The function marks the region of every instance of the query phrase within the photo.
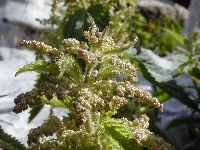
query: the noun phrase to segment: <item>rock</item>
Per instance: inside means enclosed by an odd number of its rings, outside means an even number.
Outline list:
[[[0,28],[1,26],[0,35],[0,46],[5,47],[18,47],[19,49],[19,44],[22,39],[31,40],[40,40],[38,32],[40,30],[46,30],[50,28],[49,26],[45,26],[40,24],[36,19],[37,18],[42,19],[46,19],[49,17],[51,8],[51,4],[49,1],[45,0],[41,0],[40,2],[32,0],[1,0],[0,7]]]
[[[196,25],[199,29],[200,27],[200,8],[199,10],[200,6],[200,1],[198,0],[192,0],[190,5],[189,8],[189,14],[188,18],[185,22],[184,27],[185,25],[184,33],[182,33],[190,39],[192,39],[192,32]]]
[[[152,18],[158,18],[156,19],[163,18],[165,16],[170,16],[168,17],[174,20],[185,20],[188,16],[188,10],[185,8],[177,4],[172,5],[170,4],[165,3],[160,1],[152,0],[138,0],[138,4],[137,4],[140,10],[140,11],[147,19],[148,20]]]
[[[0,75],[0,84],[1,86],[0,91],[0,95],[7,95],[7,96],[0,98],[0,124],[6,133],[7,133],[15,137],[21,141],[25,144],[26,143],[24,138],[25,138],[28,133],[28,131],[32,125],[29,126],[27,123],[28,116],[28,112],[23,112],[22,114],[18,115],[12,112],[14,105],[14,101],[13,101],[16,96],[22,92],[27,92],[25,91],[31,90],[35,82],[34,81],[36,78],[36,73],[25,73],[16,77],[15,78],[15,73],[19,68],[24,66],[27,63],[29,63],[35,59],[34,53],[33,51],[23,50],[14,49],[10,48],[2,47],[0,49],[0,53],[3,57],[3,61],[0,61],[0,66],[1,70]]]
[[[5,132],[15,137],[24,144],[26,145],[27,137],[28,132],[31,128],[39,126],[42,122],[48,118],[49,110],[50,106],[45,106],[40,115],[29,124],[28,125],[29,110],[23,112],[19,114],[16,114],[12,112],[14,105],[14,99],[19,93],[26,92],[32,89],[35,83],[36,76],[36,72],[22,74],[16,77],[15,76],[16,71],[23,66],[28,63],[35,61],[35,55],[33,51],[26,49],[22,49],[19,42],[23,39],[30,40],[40,40],[39,34],[36,31],[45,29],[50,28],[39,24],[35,19],[37,18],[41,19],[49,17],[51,7],[50,6],[50,2],[47,0],[36,1],[32,0],[1,0],[0,3],[0,61],[0,95],[6,95],[0,99],[0,124]],[[61,114],[67,111],[60,111],[54,110],[58,115],[63,115]]]
[[[46,0],[35,1],[33,0],[1,0],[0,9],[0,17],[9,22],[16,23],[17,25],[29,27],[37,29],[40,29],[47,28],[47,26],[41,25],[38,21],[34,20],[37,18],[42,19],[46,19],[49,17],[51,9],[51,3],[53,2]]]
[[[35,128],[42,124],[44,120],[46,120],[47,119],[50,112],[50,106],[45,105],[44,107],[37,117],[30,123],[28,123],[28,121],[29,113],[30,109],[18,114],[16,114],[12,112],[13,108],[15,105],[13,100],[17,97],[18,94],[29,91],[34,87],[36,77],[37,73],[33,72],[29,72],[21,74],[16,77],[15,78],[15,73],[17,72],[19,68],[23,67],[26,64],[35,61],[35,56],[34,52],[26,49],[17,49],[4,47],[0,47],[0,53],[3,57],[3,61],[0,61],[0,71],[1,69],[0,76],[0,95],[8,95],[1,98],[0,99],[0,124],[5,132],[11,135],[20,141],[24,144],[27,145],[26,140],[27,142],[27,136],[31,128]],[[60,117],[65,115],[68,114],[68,111],[60,108],[57,108],[53,110],[55,114],[59,116]]]
[[[20,45],[20,41],[24,39],[29,40],[40,40],[40,37],[36,29],[27,28],[27,27],[15,24],[14,24],[11,22],[4,21],[2,18],[0,21],[0,28],[1,26],[0,35],[0,46],[3,47],[17,48],[21,49],[22,47]]]

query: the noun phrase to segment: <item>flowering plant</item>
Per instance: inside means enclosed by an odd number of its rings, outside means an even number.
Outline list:
[[[52,114],[41,126],[30,130],[28,137],[28,149],[141,149],[145,148],[152,149],[174,149],[171,145],[167,143],[161,138],[156,136],[147,129],[149,124],[149,118],[144,114],[134,121],[130,121],[125,118],[117,119],[113,118],[119,108],[127,104],[129,98],[132,97],[136,100],[140,100],[140,103],[149,103],[162,112],[163,106],[158,100],[149,93],[137,88],[130,81],[137,77],[136,68],[128,61],[121,57],[124,52],[135,44],[136,40],[131,44],[120,46],[116,46],[114,41],[108,34],[108,27],[103,30],[103,32],[99,32],[99,29],[96,25],[92,17],[90,16],[91,25],[88,31],[83,32],[84,37],[88,40],[88,43],[79,41],[73,38],[64,39],[62,42],[64,49],[62,50],[54,48],[41,42],[23,40],[20,45],[32,47],[36,52],[48,57],[48,60],[37,61],[26,65],[17,72],[16,75],[28,71],[34,71],[46,73],[48,80],[42,82],[38,88],[35,88],[28,92],[18,95],[14,101],[16,105],[13,111],[19,113],[31,107],[39,106],[43,104],[48,104],[55,107],[61,107],[70,111],[69,115],[65,116],[61,119]],[[113,80],[121,75],[120,74],[124,74],[123,81]],[[77,60],[80,59],[84,62],[85,67]]]

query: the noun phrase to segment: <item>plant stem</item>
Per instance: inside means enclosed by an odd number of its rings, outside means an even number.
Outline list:
[[[94,64],[90,63],[92,64],[89,64],[86,68],[85,80],[83,81],[86,83],[88,83],[90,77],[93,67]]]
[[[194,85],[196,89],[198,89],[198,86],[194,79],[192,79]],[[197,90],[198,96],[198,102],[200,99],[200,91],[198,90]]]
[[[87,9],[88,8],[85,0],[81,0],[81,2],[83,6],[83,7],[86,11]]]

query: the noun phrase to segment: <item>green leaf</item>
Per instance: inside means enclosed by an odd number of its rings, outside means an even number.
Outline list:
[[[132,6],[136,6],[136,2],[133,0],[126,0],[128,4]]]
[[[163,102],[171,98],[171,96],[165,92],[159,89],[159,90],[153,93],[153,96],[157,98],[158,98],[159,102]]]
[[[84,9],[80,9],[74,13],[69,19],[64,28],[63,33],[64,38],[75,38],[80,41],[83,41],[84,39],[83,35],[83,31],[87,31],[88,27],[89,29],[90,24],[88,20],[88,18],[87,11]]]
[[[156,86],[158,86],[161,90],[165,92],[170,96],[175,98],[180,101],[180,102],[197,111],[200,112],[200,111],[194,101],[189,98],[189,94],[184,91],[184,90],[181,86],[177,85],[176,81],[171,79],[169,75],[167,78],[164,76],[167,76],[166,72],[161,68],[157,67],[157,65],[151,60],[153,59],[149,57],[151,56],[146,55],[144,51],[142,50],[140,54],[132,57],[135,58],[134,65],[135,65],[137,69],[144,78]]]
[[[136,43],[132,43],[129,45],[127,45],[119,47],[114,48],[107,51],[105,51],[104,50],[103,55],[112,55],[110,54],[115,55],[117,55],[124,52],[135,44]]]
[[[6,94],[4,95],[0,95],[0,98],[4,97],[9,95],[10,94]]]
[[[183,36],[182,35],[175,32],[169,29],[165,29],[167,28],[163,29],[169,34],[176,40],[181,44],[185,46],[186,42],[189,42],[188,39]]]
[[[26,147],[13,137],[12,137],[9,135],[3,132],[2,128],[1,130],[1,125],[0,128],[0,141],[2,141],[6,143],[7,143],[14,148],[16,148],[18,150],[26,150]],[[1,148],[10,149],[7,147],[0,147]]]
[[[91,14],[94,19],[95,22],[98,26],[100,31],[102,31],[105,27],[109,25],[109,10],[101,4],[96,4],[98,5],[92,5],[87,9],[89,10],[87,10],[89,14]]]
[[[21,68],[16,72],[15,76],[16,76],[22,73],[29,71],[35,71],[44,73],[48,73],[53,72],[51,73],[59,74],[59,69],[57,65],[53,63],[41,61],[36,61],[38,62],[34,62],[26,65],[22,68]]]
[[[104,65],[106,64],[102,65],[98,73],[97,79],[99,80],[109,78],[110,78],[117,76],[113,73],[116,72],[120,69],[118,67],[113,65],[108,64]]]
[[[117,119],[111,118],[106,118],[103,123],[103,129],[105,133],[108,137],[113,137],[111,138],[115,140],[115,142],[113,143],[117,144],[117,142],[120,146],[121,147],[126,150],[137,150],[143,148],[138,144],[137,144],[132,140],[133,136],[132,132],[130,130],[131,128],[126,127],[123,123],[118,121]]]
[[[73,57],[69,56],[63,56],[65,57],[61,57],[57,62],[57,66],[58,64],[59,70],[60,72],[59,77],[66,76],[72,80],[77,83],[83,81],[80,79],[84,79],[82,77],[82,71],[79,65]]]
[[[162,82],[161,85],[158,85],[161,89],[171,96],[175,98],[181,102],[182,103],[186,105],[194,110],[195,110],[199,112],[200,112],[199,108],[198,107],[194,101],[189,98],[190,95],[184,91],[184,88],[176,84],[178,83],[174,80],[167,82]]]
[[[109,11],[104,7],[100,4],[96,5],[92,5],[87,9],[89,10],[81,9],[77,10],[69,19],[64,27],[63,33],[63,37],[66,38],[75,38],[80,41],[84,41],[85,39],[82,33],[85,31],[87,31],[90,25],[89,18],[87,12],[93,16],[96,23],[97,24],[98,24],[100,30],[103,30],[109,23]]]
[[[177,54],[177,56],[176,54],[172,63],[172,66],[171,71],[173,71],[177,69],[182,65],[186,63],[189,59],[189,57],[187,55],[183,54]]]
[[[43,107],[45,105],[39,105],[41,106],[34,107],[31,109],[29,113],[30,113],[30,115],[28,119],[28,123],[29,123],[38,115],[40,111]]]
[[[176,127],[183,125],[196,124],[200,124],[200,118],[183,118],[179,119],[175,119],[169,123],[169,124],[166,129],[168,130],[168,129]]]
[[[141,49],[141,51],[139,55],[136,55],[136,49],[130,48],[128,51],[129,54],[133,54],[132,55],[136,63],[139,65],[138,63],[140,63],[143,67],[141,68],[138,66],[135,68],[139,67],[138,70],[141,74],[146,76],[144,72],[142,71],[147,71],[153,79],[154,80],[157,82],[164,82],[172,80],[172,76],[171,76],[170,72],[169,72],[165,70],[161,67],[156,64],[154,60],[149,54],[150,53],[146,52],[146,49]],[[142,69],[145,68],[145,70]]]
[[[200,69],[195,67],[196,68],[192,68],[189,72],[191,76],[192,75],[193,78],[199,83],[200,83]]]
[[[54,107],[60,107],[65,108],[70,110],[74,110],[73,109],[71,102],[74,101],[74,98],[69,96],[66,96],[62,101],[57,99],[57,97],[54,97],[50,100],[49,100],[44,96],[42,96],[41,99],[44,104],[46,104],[50,105]]]

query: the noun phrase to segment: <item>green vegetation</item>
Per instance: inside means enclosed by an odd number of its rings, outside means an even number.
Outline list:
[[[194,40],[192,42],[180,35],[183,29],[182,23],[173,21],[166,17],[164,20],[152,20],[148,22],[137,10],[136,1],[123,0],[119,1],[102,0],[98,1],[87,0],[75,1],[54,0],[52,6],[52,13],[49,19],[45,20],[38,20],[43,24],[51,24],[54,30],[41,34],[44,40],[44,42],[22,40],[20,44],[28,47],[36,52],[36,61],[26,65],[16,72],[16,76],[28,71],[35,71],[39,73],[35,88],[25,93],[19,94],[14,101],[16,105],[13,111],[18,114],[31,107],[29,122],[38,114],[45,104],[69,110],[69,114],[60,119],[51,112],[49,118],[40,126],[30,130],[28,137],[28,149],[118,149],[134,149],[138,150],[146,149],[171,150],[175,148],[172,145],[166,142],[166,137],[156,128],[155,123],[160,119],[154,114],[155,110],[163,112],[163,106],[161,103],[173,97],[187,106],[187,108],[193,112],[190,118],[175,120],[169,124],[168,129],[185,124],[194,124],[199,125],[200,120],[193,115],[200,112],[199,105],[200,101],[199,84],[200,80],[199,47],[199,34],[194,32]],[[176,52],[176,47],[180,44],[182,44],[174,60],[171,72],[159,67],[142,47],[149,48],[161,56],[165,56],[172,52]],[[137,88],[137,72],[154,85],[157,90],[153,95],[148,92],[141,89]],[[175,79],[189,73],[195,86],[186,87],[177,84]],[[192,148],[198,147],[199,132],[199,128],[195,128],[196,137],[192,142]],[[17,150],[22,145],[11,137],[9,137],[11,146]],[[196,91],[196,95],[186,92],[184,88],[191,88]],[[8,147],[9,140],[5,141],[0,135],[0,142],[4,142],[4,148]],[[60,7],[59,3],[65,5]]]

